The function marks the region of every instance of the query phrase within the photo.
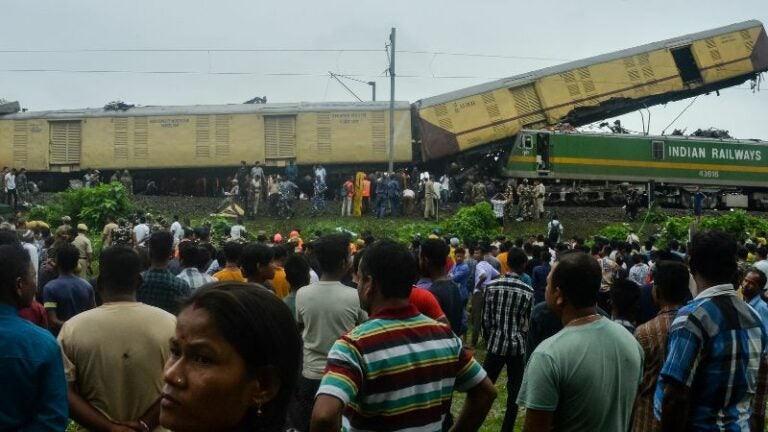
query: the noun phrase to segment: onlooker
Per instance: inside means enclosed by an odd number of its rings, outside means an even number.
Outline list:
[[[490,245],[484,244],[474,250],[474,258],[476,262],[474,272],[473,290],[472,292],[470,310],[470,317],[472,328],[470,343],[466,345],[471,348],[477,346],[482,326],[482,316],[484,300],[484,290],[486,285],[499,276],[499,272],[483,258],[483,254],[490,255]]]
[[[302,375],[299,379],[298,390],[298,404],[299,408],[294,427],[302,431],[308,430],[312,409],[312,405],[325,369],[329,350],[337,338],[365,320],[367,316],[360,306],[360,301],[356,291],[340,283],[341,278],[347,273],[349,262],[349,241],[345,235],[328,235],[319,239],[313,243],[315,254],[322,270],[320,281],[302,288],[296,295],[296,319],[303,338],[303,358]]]
[[[209,275],[205,272],[207,265],[211,258],[207,249],[191,241],[184,241],[179,244],[179,257],[182,270],[176,277],[186,282],[193,291],[205,284],[218,281],[217,279]]]
[[[16,174],[17,172],[15,168],[13,168],[9,172],[5,174],[4,179],[5,183],[4,187],[6,195],[7,204],[16,210],[18,205],[18,197],[16,187]]]
[[[632,258],[633,265],[629,271],[628,279],[634,282],[639,286],[645,285],[648,276],[650,271],[650,267],[643,262],[643,256],[638,253],[633,253]]]
[[[523,271],[528,258],[521,249],[513,248],[507,254],[507,264],[512,271],[488,284],[485,288],[483,318],[483,334],[487,344],[487,354],[483,367],[494,384],[505,365],[507,369],[507,390],[508,394],[505,415],[501,430],[510,432],[514,430],[518,409],[516,398],[521,385],[525,365],[527,330],[533,302],[533,288],[521,281],[519,276]]]
[[[163,427],[178,432],[225,430],[232,431],[283,431],[287,405],[294,388],[299,367],[301,342],[287,307],[272,294],[245,284],[228,282],[210,285],[199,290],[190,298],[184,302],[170,346],[171,355],[165,366],[163,394],[161,405],[160,422]]]
[[[237,223],[230,228],[230,236],[232,240],[240,240],[241,238],[245,239],[247,235],[246,227],[243,224],[243,218],[238,218]]]
[[[342,187],[342,203],[341,216],[351,216],[352,205],[354,194],[355,188],[354,186],[353,177],[349,176],[343,184]]]
[[[141,216],[139,219],[139,224],[135,225],[133,229],[134,235],[134,241],[136,246],[145,246],[150,236],[150,229],[147,223],[146,216]]]
[[[160,309],[136,301],[136,290],[141,284],[139,255],[127,246],[116,246],[100,251],[98,289],[104,304],[99,307],[80,314],[66,322],[58,336],[65,362],[71,417],[81,426],[91,430],[109,430],[116,425],[128,426],[141,430],[152,430],[158,425],[163,366],[170,356],[168,341],[174,334],[176,320],[174,316]]]
[[[295,305],[296,295],[299,289],[310,284],[310,267],[308,262],[303,254],[296,253],[289,256],[285,263],[285,269],[286,279],[290,286],[290,291],[288,295],[283,298],[284,303],[287,305],[291,312],[292,317],[296,318],[296,309]]]
[[[66,429],[68,422],[67,393],[60,350],[55,340],[49,332],[17,316],[18,310],[30,306],[36,292],[36,282],[32,274],[33,269],[28,254],[17,244],[5,244],[0,247],[0,347],[0,381],[3,385],[0,395],[0,418],[3,430],[52,431],[62,431]]]
[[[88,229],[87,225],[81,223],[77,225],[77,236],[72,240],[71,244],[76,247],[79,253],[79,258],[78,263],[80,276],[91,276],[91,261],[93,257],[93,249],[91,241],[87,236]]]
[[[106,219],[107,222],[103,228],[101,236],[102,249],[106,249],[108,247],[112,245],[112,240],[114,231],[118,229],[118,224],[117,224],[114,216],[108,215]]]
[[[47,312],[50,329],[56,336],[64,322],[68,320],[79,313],[95,307],[95,294],[93,289],[87,281],[75,275],[74,273],[78,265],[79,252],[75,246],[68,244],[63,244],[58,249],[56,256],[56,265],[58,272],[58,277],[45,284],[43,291],[44,306]]]
[[[274,277],[273,248],[257,242],[246,245],[243,249],[240,259],[242,273],[249,283],[254,284],[264,289],[274,292],[274,289],[268,286],[268,281]]]
[[[619,324],[633,334],[635,330],[636,326],[635,322],[637,313],[637,306],[640,295],[640,290],[637,284],[627,279],[617,279],[610,289],[611,310],[611,314],[613,321]]]
[[[761,271],[768,276],[768,247],[764,246],[760,246],[755,249],[755,261],[753,265],[755,268]],[[768,290],[768,284],[762,288],[764,290]]]
[[[284,263],[288,257],[288,250],[292,248],[291,243],[284,245],[273,247],[274,255],[273,259],[274,271],[274,275],[271,281],[272,286],[275,290],[275,294],[281,299],[285,298],[289,293],[291,288],[286,277],[286,272],[284,268]]]
[[[422,243],[419,252],[419,265],[421,272],[432,280],[428,290],[437,300],[448,321],[453,332],[458,335],[464,334],[463,319],[464,303],[462,302],[459,285],[446,276],[445,265],[448,256],[449,248],[442,240],[434,239],[428,239]]]
[[[602,317],[596,310],[597,295],[601,281],[601,268],[594,258],[582,252],[572,252],[561,256],[548,277],[546,302],[565,327],[555,335],[542,342],[531,355],[517,401],[526,408],[525,431],[545,431],[553,429],[564,431],[623,431],[628,429],[633,404],[642,375],[642,350],[631,334],[615,323]]]
[[[344,430],[410,430],[441,431],[449,411],[453,390],[468,392],[466,402],[454,426],[456,430],[478,430],[497,395],[495,389],[480,366],[462,347],[461,340],[446,327],[420,314],[408,303],[412,282],[416,275],[416,264],[410,252],[402,245],[389,241],[379,241],[367,247],[358,271],[358,294],[365,309],[371,313],[371,319],[342,336],[333,346],[328,356],[328,365],[316,398],[312,415],[312,431],[339,431],[344,423]]]
[[[741,290],[744,300],[748,302],[751,307],[757,312],[767,333],[768,331],[768,306],[762,296],[763,291],[761,287],[765,285],[766,281],[766,274],[756,268],[751,268],[744,277],[741,286]]]
[[[226,262],[225,267],[213,275],[218,281],[247,282],[241,271],[241,255],[245,245],[239,242],[231,241],[224,244],[223,251]]]
[[[545,301],[545,294],[547,283],[547,277],[551,270],[551,266],[550,262],[552,257],[549,251],[541,251],[541,264],[532,268],[532,287],[534,294],[534,305],[544,301]]]
[[[684,303],[688,293],[688,285],[689,275],[687,267],[682,263],[671,261],[658,261],[654,269],[654,282],[652,288],[653,298],[660,310],[656,317],[636,329],[635,336],[644,351],[644,368],[643,379],[635,402],[632,428],[632,432],[656,432],[661,430],[661,425],[655,417],[653,410],[653,402],[657,379],[667,354],[667,339],[669,328],[677,312]]]
[[[170,231],[173,237],[174,241],[174,247],[177,246],[184,236],[184,229],[179,221],[179,216],[174,214],[173,218],[173,222],[170,227]]]
[[[717,231],[703,231],[693,235],[688,251],[690,270],[696,284],[696,297],[680,309],[669,330],[668,355],[659,375],[654,402],[655,415],[661,420],[662,430],[692,430],[703,431],[726,430],[751,430],[763,430],[766,385],[757,379],[767,373],[765,352],[767,337],[759,316],[747,303],[739,300],[731,282],[736,271],[736,244],[727,234]],[[753,412],[754,405],[759,408]]]
[[[137,293],[137,300],[143,303],[160,308],[172,314],[178,311],[179,302],[191,294],[191,287],[183,280],[175,277],[167,268],[173,250],[173,239],[170,233],[166,231],[160,231],[151,235],[148,242],[149,246],[150,269],[142,273],[143,283]]]

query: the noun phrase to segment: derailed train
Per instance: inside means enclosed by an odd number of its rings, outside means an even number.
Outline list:
[[[59,178],[90,168],[104,170],[129,169],[140,177],[195,176],[228,172],[242,160],[271,166],[324,164],[339,170],[381,168],[388,159],[389,117],[387,101],[358,103],[301,103],[291,104],[135,107],[124,110],[88,109],[14,113],[0,116],[0,163]],[[394,161],[400,165],[420,161],[447,162],[462,154],[500,149],[509,150],[521,130],[546,128],[562,123],[579,125],[662,103],[702,94],[755,79],[768,68],[768,38],[760,21],[749,21],[561,65],[413,102],[397,102],[395,113]]]

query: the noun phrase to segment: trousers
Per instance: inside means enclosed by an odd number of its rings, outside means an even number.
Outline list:
[[[495,384],[503,367],[507,366],[507,397],[506,410],[501,430],[503,432],[513,432],[518,412],[518,406],[516,401],[522,382],[525,366],[525,360],[524,355],[508,355],[504,356],[498,355],[488,352],[484,361],[483,366],[487,373],[490,380]]]

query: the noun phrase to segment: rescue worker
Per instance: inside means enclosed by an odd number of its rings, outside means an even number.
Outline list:
[[[546,190],[544,184],[537,178],[534,182],[533,192],[534,204],[534,214],[537,219],[542,219],[544,215],[544,203],[546,194]]]

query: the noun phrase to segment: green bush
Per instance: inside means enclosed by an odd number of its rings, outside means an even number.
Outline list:
[[[629,233],[631,228],[628,223],[618,223],[614,224],[611,224],[604,227],[597,233],[598,236],[603,237],[609,240],[614,240],[625,241]]]
[[[59,225],[62,216],[70,216],[74,223],[85,223],[92,227],[101,227],[106,221],[107,216],[124,217],[134,210],[126,190],[122,183],[116,182],[109,184],[105,184],[92,188],[70,189],[56,194],[51,203],[44,206],[36,206],[31,209],[28,215],[29,220],[43,220],[54,226]]]
[[[471,206],[467,206],[460,208],[456,214],[443,222],[444,232],[462,239],[473,239],[477,240],[485,238],[492,238],[497,235],[499,226],[490,204],[486,202],[482,202]]]

